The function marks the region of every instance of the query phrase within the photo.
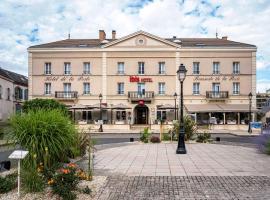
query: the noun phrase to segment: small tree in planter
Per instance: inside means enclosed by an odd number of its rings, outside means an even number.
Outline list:
[[[144,130],[145,131],[141,132],[140,137],[140,141],[145,142],[143,143],[148,143],[149,142],[149,138],[151,134],[149,130],[149,128],[144,128]]]
[[[184,120],[185,136],[185,140],[189,140],[193,139],[195,134],[196,134],[197,130],[197,125],[193,119],[192,121],[192,118],[188,116],[184,116]],[[176,121],[173,123],[173,127],[172,131],[174,132],[173,137],[173,138],[177,139],[178,138],[179,130],[179,123],[180,122]]]

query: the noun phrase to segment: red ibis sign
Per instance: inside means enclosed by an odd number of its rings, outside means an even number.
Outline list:
[[[130,76],[130,82],[153,82],[152,79],[153,78],[146,77],[148,78],[143,78],[145,77],[141,78],[137,76]]]
[[[139,100],[139,105],[144,105],[145,104],[144,100]]]

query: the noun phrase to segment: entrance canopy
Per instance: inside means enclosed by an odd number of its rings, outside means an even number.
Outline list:
[[[247,104],[186,104],[185,107],[189,113],[195,113],[212,112],[249,112],[249,105]],[[251,110],[253,112],[257,112],[257,109],[256,109],[252,107]]]
[[[119,109],[120,110],[131,109],[131,107],[128,107],[128,106],[121,103],[119,104],[113,105],[112,104],[111,109]]]
[[[166,104],[164,105],[158,106],[158,109],[165,109],[163,110],[168,109],[175,109],[175,106],[174,106],[170,104]]]

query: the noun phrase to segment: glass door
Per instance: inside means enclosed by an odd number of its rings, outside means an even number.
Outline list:
[[[220,83],[213,83],[212,86],[212,90],[214,98],[215,97],[219,97],[220,95]]]
[[[138,95],[139,97],[143,97],[145,94],[145,83],[138,83]]]
[[[71,83],[64,83],[64,97],[67,98],[71,98]]]

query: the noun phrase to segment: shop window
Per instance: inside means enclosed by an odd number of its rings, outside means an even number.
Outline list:
[[[159,110],[157,112],[157,120],[166,120],[167,119],[166,112],[167,111],[163,111]]]

